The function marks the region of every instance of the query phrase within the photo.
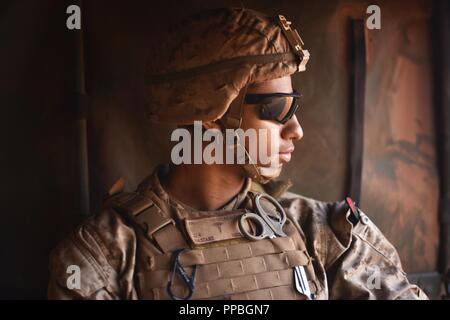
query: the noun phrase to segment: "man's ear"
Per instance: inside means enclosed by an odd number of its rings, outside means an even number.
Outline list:
[[[214,129],[221,130],[221,132],[224,128],[220,120],[215,120],[217,121],[204,121],[203,124],[203,128],[208,129]]]

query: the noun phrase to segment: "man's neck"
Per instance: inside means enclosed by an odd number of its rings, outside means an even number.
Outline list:
[[[217,210],[226,204],[238,194],[242,189],[245,182],[245,177],[242,169],[236,166],[212,165],[180,165],[178,166],[172,166],[169,172],[165,177],[161,177],[161,184],[167,193],[183,203],[193,208],[200,210]]]

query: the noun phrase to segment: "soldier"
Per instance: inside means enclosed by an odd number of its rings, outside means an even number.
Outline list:
[[[289,184],[274,180],[291,157],[295,141],[302,139],[303,132],[295,114],[299,94],[292,88],[291,75],[305,69],[309,54],[297,32],[283,16],[271,17],[255,11],[241,8],[218,9],[191,17],[172,30],[169,40],[150,60],[146,72],[146,101],[148,117],[153,121],[175,124],[192,130],[193,121],[202,120],[203,129],[258,129],[267,129],[277,134],[267,137],[272,147],[266,150],[271,161],[265,164],[246,153],[246,162],[242,164],[187,164],[160,166],[140,184],[135,192],[124,193],[118,185],[113,186],[101,212],[85,221],[53,251],[50,260],[49,298],[56,299],[390,299],[427,299],[426,295],[416,286],[409,283],[396,250],[362,211],[358,209],[350,198],[340,202],[326,203],[287,192]],[[81,272],[79,286],[68,288],[68,266],[78,266]],[[233,150],[248,150],[249,144],[233,138]]]

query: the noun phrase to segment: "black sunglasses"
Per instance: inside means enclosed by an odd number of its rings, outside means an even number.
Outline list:
[[[299,106],[298,100],[301,96],[301,94],[295,90],[291,93],[279,93],[257,94],[246,94],[244,102],[246,104],[257,104],[261,106],[260,113],[260,118],[263,120],[270,120],[275,121],[279,123],[284,124],[293,117]]]

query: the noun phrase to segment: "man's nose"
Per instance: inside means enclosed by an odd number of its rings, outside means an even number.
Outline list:
[[[294,115],[290,120],[285,123],[281,133],[283,139],[290,140],[301,140],[303,137],[303,130],[296,116]]]

